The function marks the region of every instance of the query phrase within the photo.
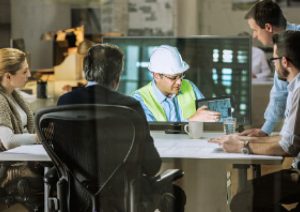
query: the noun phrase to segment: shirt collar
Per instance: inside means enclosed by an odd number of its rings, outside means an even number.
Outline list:
[[[174,94],[170,96],[169,97],[163,94],[156,85],[155,80],[152,80],[151,84],[152,86],[153,92],[159,103],[161,103],[168,99],[173,99],[176,95]],[[180,88],[179,94],[181,94],[181,90]]]
[[[292,92],[297,84],[300,83],[300,73],[298,73],[294,79],[289,83],[287,87],[289,92]]]
[[[286,28],[286,30],[298,31],[298,25],[291,23],[287,23]]]
[[[87,85],[85,86],[87,87],[99,84],[95,81],[88,81]]]

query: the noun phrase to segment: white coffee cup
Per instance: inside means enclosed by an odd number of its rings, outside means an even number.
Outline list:
[[[190,122],[184,126],[184,130],[191,138],[196,139],[201,138],[203,135],[203,122],[193,121]]]

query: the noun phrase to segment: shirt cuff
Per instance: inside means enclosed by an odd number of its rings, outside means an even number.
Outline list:
[[[262,127],[261,130],[269,135],[271,134],[273,130],[276,123],[276,122],[269,121],[265,121],[265,122]]]
[[[37,142],[37,138],[36,134],[22,133],[24,134],[14,134],[12,141],[12,143],[14,146],[15,147],[19,146],[24,145],[36,144]]]

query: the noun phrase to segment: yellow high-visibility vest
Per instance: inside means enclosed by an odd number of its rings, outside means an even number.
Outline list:
[[[195,104],[196,97],[192,86],[188,80],[182,80],[181,91],[175,98],[179,99],[178,100],[179,107],[181,108],[182,115],[184,119],[187,119],[193,115],[196,111],[196,102]],[[147,107],[152,113],[156,121],[168,121],[165,113],[163,108],[158,101],[157,101],[153,92],[152,86],[151,82],[147,84],[147,85],[137,91],[140,93],[142,99]]]

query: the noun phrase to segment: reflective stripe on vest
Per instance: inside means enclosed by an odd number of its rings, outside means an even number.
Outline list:
[[[186,80],[182,80],[182,84],[180,89],[180,93],[176,97],[178,100],[179,107],[181,108],[182,116],[184,119],[188,119],[191,116],[196,112],[196,106],[195,102],[196,98],[192,85]],[[152,86],[151,82],[137,91],[139,92],[146,106],[151,112],[156,120],[157,121],[168,121],[165,112],[163,108],[158,101],[157,101],[153,92]]]

